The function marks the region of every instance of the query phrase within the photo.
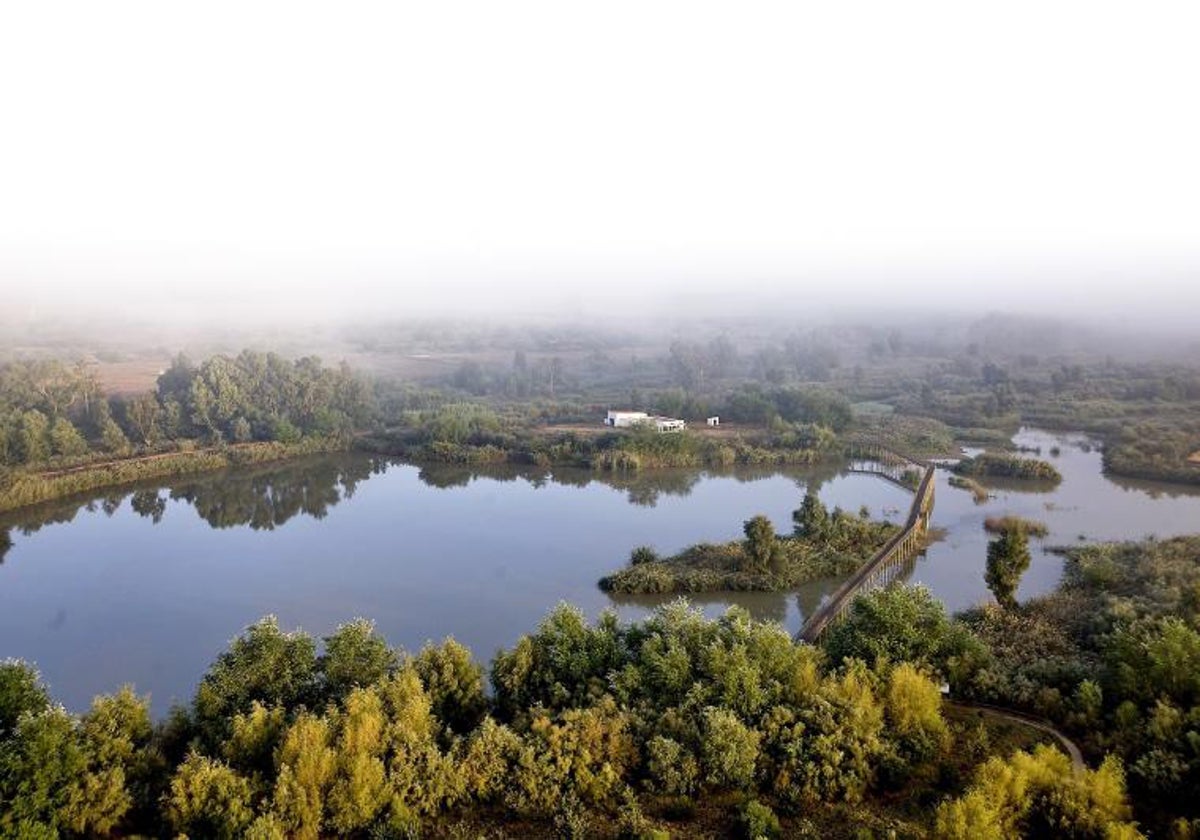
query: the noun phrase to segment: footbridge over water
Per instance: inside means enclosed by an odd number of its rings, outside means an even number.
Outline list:
[[[914,498],[904,527],[818,607],[799,631],[797,639],[814,644],[826,630],[845,615],[858,595],[887,585],[900,576],[924,547],[934,502],[935,473],[932,465],[902,456],[881,447],[866,446],[850,451],[850,471],[874,474],[914,492]]]

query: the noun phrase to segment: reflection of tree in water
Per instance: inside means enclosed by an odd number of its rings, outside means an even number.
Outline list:
[[[439,463],[426,463],[419,466],[418,478],[426,485],[441,489],[447,489],[467,486],[474,481],[483,478],[503,482],[511,482],[523,478],[538,487],[545,483],[545,471],[504,464],[470,465]]]
[[[13,545],[9,528],[0,528],[0,564],[2,564],[6,555]]]
[[[603,483],[626,492],[628,500],[631,504],[647,507],[655,507],[661,495],[684,497],[689,495],[705,474],[700,471],[671,471],[638,471],[626,473],[610,473],[596,479]]]
[[[272,469],[250,472],[232,471],[171,489],[169,498],[187,501],[211,527],[220,528],[248,525],[254,530],[271,530],[302,514],[318,519],[324,518],[330,509],[344,499],[352,496],[359,482],[386,469],[385,461],[362,460],[302,462]],[[160,503],[146,497],[143,508],[134,510],[156,522],[161,519]]]
[[[787,615],[787,603],[790,593],[782,592],[706,592],[679,594],[630,594],[610,592],[606,594],[615,607],[636,607],[651,610],[683,598],[693,606],[703,608],[714,606],[724,607],[739,606],[746,608],[755,620],[784,623]]]
[[[1151,499],[1156,501],[1165,497],[1171,499],[1200,497],[1200,485],[1193,485],[1175,484],[1143,479],[1124,478],[1106,473],[1104,477],[1111,483],[1124,490],[1143,493]]]
[[[507,482],[523,480],[536,488],[551,484],[582,488],[596,482],[625,492],[631,504],[653,508],[663,495],[687,497],[704,477],[733,477],[737,482],[747,483],[768,479],[781,474],[790,476],[801,489],[808,488],[818,491],[823,484],[839,476],[844,470],[844,463],[834,462],[788,469],[773,465],[740,466],[727,469],[663,469],[620,472],[600,472],[578,467],[558,467],[551,469],[508,464],[469,465],[440,463],[424,463],[419,465],[419,479],[428,486],[443,489],[464,487],[479,479]]]
[[[39,508],[34,512],[29,512],[16,527],[19,532],[26,536],[32,535],[44,527],[55,524],[66,524],[73,521],[81,506],[77,504],[66,506],[44,506]],[[84,506],[84,509],[95,510],[95,505],[90,506]]]
[[[248,470],[231,470],[178,481],[165,492],[157,486],[144,486],[136,490],[109,491],[85,501],[57,502],[26,509],[0,520],[0,533],[7,537],[7,529],[11,527],[28,536],[48,525],[72,522],[80,510],[91,512],[100,511],[111,517],[128,497],[135,513],[157,524],[163,520],[169,499],[183,500],[195,507],[202,519],[215,528],[247,525],[256,530],[271,530],[300,514],[322,519],[335,504],[352,497],[360,482],[387,469],[388,462],[382,459],[323,457],[258,467]],[[0,559],[11,544],[0,537]]]
[[[427,485],[441,489],[464,487],[481,478],[503,482],[522,480],[537,488],[552,484],[584,488],[595,481],[627,492],[631,504],[654,507],[660,494],[687,496],[705,473],[698,470],[678,470],[634,471],[623,473],[597,472],[579,468],[557,468],[552,471],[545,468],[505,464],[487,465],[461,465],[438,463],[430,463],[419,466],[419,479]]]
[[[127,494],[126,492],[116,491],[109,491],[97,498],[91,500],[84,506],[87,511],[92,512],[99,510],[103,512],[106,516],[111,517],[119,510]]]
[[[801,474],[792,476],[794,483],[805,493],[811,492],[819,495],[823,486],[841,476],[849,474],[845,462],[822,462],[805,468]]]
[[[155,525],[161,522],[166,509],[166,499],[156,490],[140,490],[133,493],[131,499],[131,509],[141,516],[150,518]]]

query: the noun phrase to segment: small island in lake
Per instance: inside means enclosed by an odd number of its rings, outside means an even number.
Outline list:
[[[977,456],[961,460],[952,468],[959,476],[1009,478],[1056,482],[1062,482],[1062,474],[1050,463],[1036,459],[1015,457],[1010,455],[993,453],[984,453]]]
[[[745,539],[716,544],[702,543],[661,559],[650,547],[639,547],[632,552],[629,566],[599,580],[600,588],[606,591],[633,594],[717,591],[777,591],[791,589],[814,579],[849,574],[862,565],[901,529],[890,522],[872,520],[866,507],[856,515],[836,508],[830,513],[816,495],[810,492],[793,515],[795,526],[792,535],[778,535],[767,517],[758,515],[744,522]]]

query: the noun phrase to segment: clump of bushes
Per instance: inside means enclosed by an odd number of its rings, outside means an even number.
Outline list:
[[[1032,537],[1041,538],[1048,536],[1049,532],[1048,526],[1042,522],[1013,515],[1007,515],[1000,517],[987,517],[984,521],[983,527],[988,533],[997,534],[1013,530],[1019,530]]]
[[[984,453],[977,456],[960,460],[952,469],[961,476],[981,476],[1059,482],[1063,479],[1060,472],[1051,464],[1041,460],[994,453]]]
[[[973,478],[965,478],[958,476],[951,476],[949,479],[950,486],[970,492],[972,495],[976,504],[984,504],[991,498],[991,494],[988,488]]]

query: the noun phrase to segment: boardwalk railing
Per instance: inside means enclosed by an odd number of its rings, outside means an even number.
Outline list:
[[[797,639],[814,644],[830,626],[843,617],[856,597],[864,592],[887,585],[902,573],[910,561],[922,550],[934,503],[934,469],[932,465],[917,462],[876,447],[872,451],[851,452],[851,471],[877,474],[908,489],[914,489],[908,480],[914,473],[921,476],[915,488],[915,496],[903,529],[886,543],[873,558],[863,565],[817,608],[798,633]]]

